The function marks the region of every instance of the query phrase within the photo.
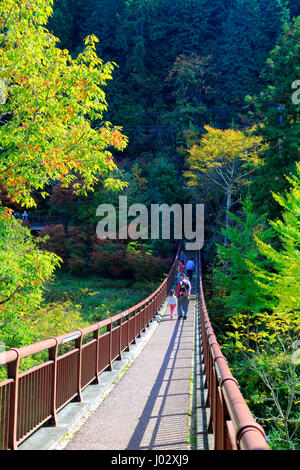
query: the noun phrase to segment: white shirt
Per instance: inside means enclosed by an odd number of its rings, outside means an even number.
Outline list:
[[[169,296],[168,299],[168,303],[169,305],[173,305],[175,304],[176,306],[176,297],[174,294],[173,296]]]

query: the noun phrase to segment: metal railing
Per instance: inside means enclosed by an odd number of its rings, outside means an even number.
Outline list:
[[[215,335],[208,315],[205,303],[202,280],[201,257],[200,252],[198,252],[198,300],[201,330],[203,355],[204,361],[204,370],[206,378],[206,384],[208,391],[206,404],[210,404],[210,410],[209,426],[212,426],[214,435],[214,446],[215,450],[270,450],[266,440],[264,430],[255,420],[248,407],[239,389],[238,382],[233,376],[227,364],[227,361],[222,352]]]
[[[0,449],[16,449],[19,444],[37,429],[46,423],[55,425],[57,421],[57,412],[73,399],[81,401],[81,391],[92,382],[99,383],[99,376],[105,369],[112,369],[114,360],[122,358],[122,351],[128,350],[149,324],[163,303],[171,286],[177,266],[179,249],[167,278],[162,283],[150,296],[138,304],[119,314],[76,331],[49,339],[27,346],[19,348],[13,348],[5,352],[0,353],[0,365],[7,365],[7,380],[0,383]],[[48,350],[48,360],[41,364],[25,372],[20,372],[19,367],[21,359],[40,352]],[[58,356],[59,345],[74,341],[74,348],[63,354]],[[86,334],[92,334],[92,338],[83,345],[83,340]]]
[[[114,360],[122,358],[122,351],[128,350],[150,323],[160,307],[170,289],[177,266],[178,251],[169,274],[156,291],[140,303],[117,315],[84,328],[67,334],[55,337],[21,348],[13,348],[6,352],[0,353],[0,365],[7,364],[7,380],[0,383],[0,449],[16,449],[21,442],[45,423],[57,424],[57,412],[73,399],[81,401],[81,391],[91,383],[99,383],[99,376],[105,369],[112,369]],[[198,252],[198,300],[206,383],[208,391],[207,400],[211,410],[209,424],[213,429],[214,434],[215,450],[269,450],[263,428],[256,423],[239,389],[237,381],[232,375],[215,336],[207,311],[203,291],[200,252]],[[19,372],[20,361],[25,357],[41,352],[48,350],[48,361],[24,372]],[[58,356],[58,346],[74,341],[74,348],[63,354]],[[84,344],[84,337],[89,334],[94,336]]]

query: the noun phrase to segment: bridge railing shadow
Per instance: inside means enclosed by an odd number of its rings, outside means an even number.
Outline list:
[[[133,450],[146,448],[153,449],[157,446],[156,440],[161,427],[162,419],[167,416],[164,413],[166,402],[169,395],[170,387],[174,378],[175,369],[179,367],[176,362],[180,350],[182,345],[182,337],[184,329],[184,323],[176,321],[173,332],[166,352],[159,371],[139,420],[139,423],[134,432],[127,446],[127,450]],[[150,438],[149,442],[146,447],[142,445],[142,441],[149,423],[151,419],[155,419],[155,425]],[[176,436],[176,430],[172,429],[167,429],[166,434],[173,437],[164,445],[168,448],[173,445],[183,444],[175,440]],[[160,397],[160,403],[158,412],[153,415],[154,408],[157,402]],[[162,322],[167,321],[173,321],[165,318]],[[161,393],[162,387],[164,391]],[[176,412],[177,416],[180,413]]]
[[[192,289],[190,297],[188,318],[193,318],[193,322],[171,320],[167,314],[161,321],[160,328],[167,329],[166,322],[174,326],[167,348],[164,348],[164,355],[160,367],[137,425],[131,437],[126,450],[154,450],[158,448],[163,449],[187,449],[187,443],[185,429],[189,407],[190,393],[189,386],[191,378],[193,349],[195,304],[195,278],[192,283]],[[204,448],[208,450],[208,444],[204,435],[203,442]],[[184,381],[184,387],[178,386],[178,381]]]

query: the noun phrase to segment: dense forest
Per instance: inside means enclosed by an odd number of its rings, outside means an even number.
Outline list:
[[[299,449],[299,406],[300,246],[300,4],[295,0],[82,0],[34,0],[30,2],[5,0],[0,6],[0,175],[1,197],[0,247],[1,259],[0,340],[6,348],[19,346],[81,326],[127,308],[123,301],[111,303],[102,292],[101,302],[94,291],[107,288],[112,298],[120,288],[129,302],[139,302],[168,272],[177,246],[178,240],[99,240],[96,235],[96,208],[103,203],[118,205],[119,195],[127,196],[128,204],[205,204],[205,243],[202,251],[207,305],[218,338],[252,412],[266,430],[273,449]],[[14,216],[26,209],[30,216],[60,216],[63,223],[46,226],[37,236]]]

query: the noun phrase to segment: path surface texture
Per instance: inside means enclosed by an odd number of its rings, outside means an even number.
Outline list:
[[[188,438],[191,426],[190,419],[191,398],[190,389],[193,376],[193,367],[195,320],[195,306],[193,291],[190,297],[188,319],[177,320],[177,313],[172,320],[168,308],[157,329],[137,359],[107,397],[66,446],[65,450],[186,450],[191,448]]]

